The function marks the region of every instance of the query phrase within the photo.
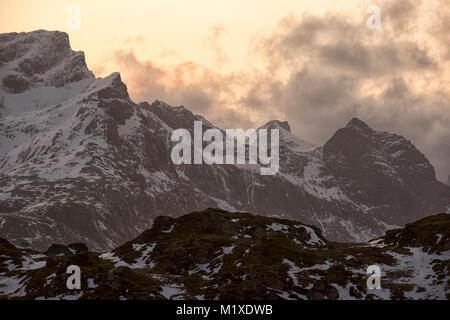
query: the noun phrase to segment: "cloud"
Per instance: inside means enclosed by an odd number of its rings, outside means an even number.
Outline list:
[[[383,2],[383,6],[382,13],[384,23],[389,31],[406,32],[410,32],[414,29],[420,13],[419,9],[422,3],[422,0],[418,0],[414,1],[387,1]]]
[[[215,25],[210,27],[209,34],[207,38],[205,39],[204,44],[207,48],[212,49],[215,54],[215,63],[218,65],[222,65],[230,60],[227,54],[222,50],[220,42],[222,34],[225,32],[225,27],[221,24],[218,25]]]
[[[440,9],[433,12],[430,17],[433,22],[432,26],[429,31],[429,36],[431,36],[438,44],[442,53],[442,58],[448,62],[450,59],[450,33],[447,31],[450,30],[450,4],[449,0],[439,0],[437,7]]]

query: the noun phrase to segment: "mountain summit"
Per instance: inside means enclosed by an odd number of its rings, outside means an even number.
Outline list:
[[[352,119],[346,127],[338,130],[323,146],[316,146],[300,139],[290,132],[288,122],[272,121],[265,125],[280,127],[280,172],[273,176],[261,176],[255,166],[235,165],[173,165],[170,156],[173,143],[170,138],[173,130],[180,128],[193,130],[193,121],[202,121],[204,129],[214,125],[182,106],[172,107],[161,101],[136,103],[131,100],[119,74],[115,73],[105,78],[95,78],[86,67],[83,53],[71,51],[66,33],[41,31],[0,34],[0,234],[18,246],[46,249],[52,243],[85,242],[91,249],[100,250],[110,249],[131,239],[150,227],[157,216],[164,215],[175,216],[209,207],[216,207],[232,211],[243,211],[298,220],[318,227],[329,240],[365,241],[383,234],[386,230],[434,213],[446,211],[450,203],[450,187],[437,181],[433,168],[425,156],[403,137],[371,129],[360,120]]]
[[[94,79],[93,73],[88,70],[85,62],[84,53],[80,51],[76,52],[71,50],[68,35],[63,32],[55,31],[51,32],[42,30],[26,33],[9,33],[0,35],[0,48],[1,56],[0,64],[1,84],[5,92],[10,93],[21,93],[32,88],[48,86],[55,87],[62,87],[87,78]]]
[[[291,128],[288,122],[289,121],[270,120],[272,121],[268,121],[262,128],[271,129],[277,129],[281,128],[289,132],[291,132]]]
[[[359,129],[364,130],[370,129],[368,125],[363,121],[356,117],[354,117],[348,122],[346,126],[347,128],[351,127]]]

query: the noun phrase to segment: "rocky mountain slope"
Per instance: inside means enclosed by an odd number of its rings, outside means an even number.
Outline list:
[[[404,228],[389,231],[386,235],[369,243],[339,243],[327,241],[316,227],[290,220],[252,215],[247,213],[233,213],[215,209],[209,209],[175,218],[158,216],[152,228],[142,233],[135,239],[109,252],[101,254],[89,251],[83,244],[53,245],[44,253],[17,248],[5,240],[0,240],[0,298],[13,299],[450,299],[450,214],[441,214],[428,217],[408,225]],[[78,265],[81,270],[81,289],[68,290],[66,286],[68,276],[66,272],[68,265]],[[381,289],[367,289],[368,265],[378,265],[381,271]]]
[[[328,239],[343,241],[364,241],[381,235],[387,230],[427,215],[448,211],[450,200],[450,187],[437,181],[434,170],[426,157],[407,140],[398,135],[374,130],[359,119],[352,119],[322,146],[315,146],[293,135],[287,122],[273,120],[262,127],[280,129],[280,172],[273,176],[261,176],[258,165],[174,165],[171,160],[171,132],[178,128],[192,129],[194,120],[202,121],[204,129],[215,126],[182,106],[172,107],[160,101],[136,103],[131,100],[119,74],[114,73],[105,78],[95,78],[85,65],[83,53],[71,51],[67,33],[40,31],[0,34],[0,235],[16,245],[43,250],[53,243],[85,242],[93,250],[110,249],[133,238],[150,227],[157,216],[164,215],[176,216],[209,207],[218,207],[226,210],[253,212],[262,215],[294,219],[319,227]]]

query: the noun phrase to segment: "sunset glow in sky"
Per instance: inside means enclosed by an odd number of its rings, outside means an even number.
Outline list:
[[[98,78],[119,70],[135,102],[159,99],[173,105],[183,105],[223,128],[256,127],[271,119],[288,120],[295,134],[306,140],[321,144],[355,115],[374,128],[404,135],[426,154],[436,168],[440,179],[446,180],[450,170],[450,0],[404,1],[273,0],[269,1],[167,0],[113,1],[66,0],[1,0],[0,5],[0,33],[30,31],[38,29],[59,30],[68,32],[73,50],[84,50],[88,66]],[[373,3],[381,8],[381,30],[370,30],[366,27],[367,7]],[[71,4],[80,7],[80,29],[70,29],[67,25],[69,14],[66,10]]]
[[[248,50],[253,39],[266,31],[270,32],[279,21],[290,14],[322,14],[331,10],[337,13],[351,13],[355,9],[365,16],[366,5],[359,1],[347,1],[325,0],[306,1],[290,0],[264,1],[250,0],[246,1],[200,0],[194,1],[172,0],[135,0],[131,1],[103,0],[92,1],[88,0],[38,0],[34,1],[19,0],[15,1],[2,1],[0,16],[0,32],[23,31],[30,31],[38,29],[57,30],[65,31],[69,34],[73,48],[85,52],[90,67],[95,68],[102,64],[104,57],[115,50],[132,48],[143,59],[158,59],[159,63],[178,63],[182,61],[192,61],[213,68],[219,68],[225,71],[238,71],[253,63]],[[66,22],[69,16],[66,10],[71,4],[80,7],[81,21],[81,29],[69,29]],[[214,45],[211,41],[215,31],[219,33],[220,45],[227,57],[226,63],[218,65]],[[117,69],[101,70],[100,76]]]

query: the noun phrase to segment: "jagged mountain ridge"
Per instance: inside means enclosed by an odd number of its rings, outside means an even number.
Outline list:
[[[175,218],[164,216],[157,217],[151,229],[145,231],[136,238],[109,252],[101,254],[89,251],[83,244],[53,245],[44,253],[18,248],[0,238],[0,299],[200,299],[313,299],[450,299],[450,279],[448,271],[450,264],[450,214],[440,214],[431,216],[409,224],[404,228],[389,231],[386,235],[369,243],[335,243],[325,239],[318,228],[294,221],[215,209],[209,209]],[[69,290],[66,286],[67,275],[66,270],[69,265],[78,265],[81,270],[81,290]],[[367,289],[367,267],[375,264],[381,269],[381,289]]]
[[[171,146],[170,136],[173,129],[184,128],[192,131],[194,120],[203,121],[204,130],[215,126],[184,107],[172,107],[160,101],[136,104],[129,97],[126,86],[117,72],[105,78],[95,78],[87,68],[83,54],[71,51],[66,33],[37,31],[29,33],[0,35],[0,152],[0,235],[21,246],[43,249],[52,243],[86,242],[91,249],[110,249],[132,238],[151,226],[154,218],[160,215],[177,215],[209,207],[218,207],[233,211],[245,211],[300,220],[318,226],[330,240],[363,241],[380,235],[388,228],[401,225],[429,214],[446,211],[450,203],[450,188],[437,181],[432,165],[409,141],[397,135],[373,130],[358,119],[353,119],[322,146],[314,146],[294,136],[286,122],[270,121],[263,128],[280,128],[280,172],[274,176],[261,176],[257,166],[241,165],[174,165],[170,158]]]

